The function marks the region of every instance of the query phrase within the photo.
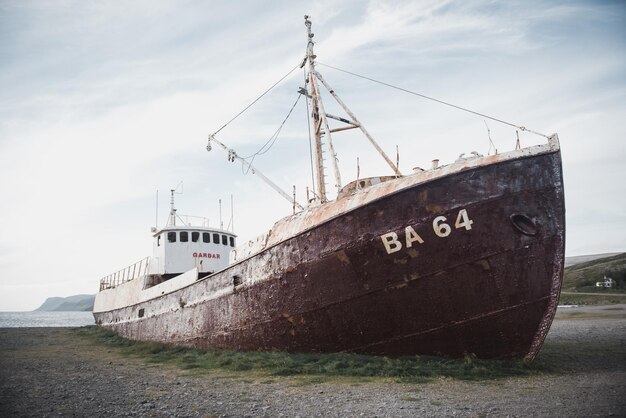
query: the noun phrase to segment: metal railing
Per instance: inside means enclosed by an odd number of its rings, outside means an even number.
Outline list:
[[[199,216],[187,215],[181,215],[177,215],[179,216],[177,217],[183,221],[185,226],[189,227],[196,226],[209,227],[209,218]]]
[[[104,277],[100,281],[100,291],[113,288],[123,283],[146,275],[149,263],[150,257],[147,257],[123,269]]]

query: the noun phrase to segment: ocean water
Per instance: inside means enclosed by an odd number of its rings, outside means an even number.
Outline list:
[[[92,312],[54,312],[32,311],[30,312],[0,312],[0,328],[31,327],[77,327],[95,324],[94,318]]]

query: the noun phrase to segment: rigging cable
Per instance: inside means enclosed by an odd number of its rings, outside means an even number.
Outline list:
[[[270,87],[241,111],[232,118],[212,134],[215,135],[218,133],[237,118],[246,111],[265,95],[280,83],[291,74],[291,73],[301,66],[298,64],[286,74]]]
[[[317,61],[316,63],[335,70],[361,78],[395,89],[426,99],[461,110],[507,125],[514,127],[514,128],[548,138],[550,136],[528,129],[523,126],[516,125],[512,123],[493,117],[465,108],[440,100],[415,92],[396,86],[377,80],[345,70]]]
[[[284,125],[292,113],[294,109],[298,103],[302,95],[298,93],[298,97],[292,106],[287,115],[279,126],[275,132],[258,151],[246,157],[240,157],[245,160],[252,159],[247,163],[251,164],[257,156],[262,155],[269,151],[274,144],[277,140],[282,129]],[[245,175],[250,171],[250,164],[244,173],[243,168],[242,164],[242,171]]]
[[[495,145],[492,140],[491,136],[490,129],[486,121],[484,120],[485,125],[487,130],[488,137],[490,145],[488,151],[488,155],[492,155],[491,154],[492,147],[495,153],[496,155],[497,153],[497,149]]]
[[[300,99],[301,95],[299,93],[296,101],[295,101],[284,120],[282,122],[277,130],[259,150],[249,156],[241,158],[247,159],[256,157],[258,155],[262,155],[266,153],[274,144],[277,139],[279,134],[290,115]]]

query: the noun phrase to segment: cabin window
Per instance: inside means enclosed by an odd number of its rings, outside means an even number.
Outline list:
[[[226,235],[222,235],[222,238],[221,243],[224,245],[228,245],[228,237]]]
[[[203,242],[206,243],[210,243],[210,233],[205,233],[207,232],[203,233]]]
[[[189,238],[188,236],[188,232],[186,231],[181,231],[180,234],[180,241],[183,242],[188,242]]]
[[[234,237],[229,237],[230,246],[233,247],[235,246]]]
[[[176,232],[172,231],[170,233],[169,231],[167,235],[168,239],[168,242],[176,242]]]
[[[192,242],[198,242],[199,238],[199,232],[192,232],[191,238],[192,236]]]
[[[215,233],[213,235],[213,243],[218,244],[219,244],[219,234]]]
[[[161,236],[162,235],[158,235],[157,238],[157,246],[160,246]]]

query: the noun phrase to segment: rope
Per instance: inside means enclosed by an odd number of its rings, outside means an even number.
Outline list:
[[[491,154],[492,147],[495,153],[496,155],[497,153],[497,149],[495,145],[492,140],[490,133],[490,129],[486,121],[484,120],[485,125],[487,130],[488,137],[490,145],[488,151],[488,155],[492,155]]]
[[[286,78],[295,70],[301,66],[298,64],[281,78],[252,102],[246,107],[227,122],[216,131],[212,134],[215,135],[236,119],[246,111],[270,91],[280,83]]]
[[[515,128],[524,131],[548,138],[549,136],[526,128],[526,127],[517,125],[497,118],[493,117],[462,107],[437,99],[415,92],[396,86],[377,80],[342,69],[326,64],[319,62],[316,63],[329,68],[367,80],[376,83],[395,89],[432,101],[445,105],[492,120]]]
[[[268,152],[277,140],[282,129],[284,125],[292,113],[299,101],[302,96],[299,92],[298,97],[290,109],[287,115],[274,133],[259,150],[252,154],[246,157],[240,157],[246,160],[251,158],[250,165],[258,155],[262,155]],[[245,174],[249,173],[250,168],[249,165],[247,170],[243,173]]]

